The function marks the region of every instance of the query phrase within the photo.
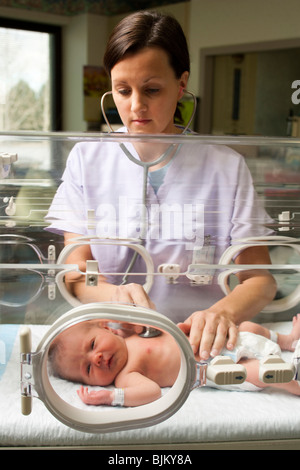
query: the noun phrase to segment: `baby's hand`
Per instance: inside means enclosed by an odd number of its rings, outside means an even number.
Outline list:
[[[88,390],[88,387],[85,387],[81,386],[79,390],[76,391],[78,395],[85,404],[90,405],[111,405],[113,398],[113,392],[109,390],[105,390],[91,391]]]

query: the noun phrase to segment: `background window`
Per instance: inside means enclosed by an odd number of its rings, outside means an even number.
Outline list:
[[[60,91],[61,87],[60,78],[60,28],[51,26],[24,22],[17,22],[9,20],[0,20],[0,130],[5,131],[30,130],[39,131],[61,130]]]

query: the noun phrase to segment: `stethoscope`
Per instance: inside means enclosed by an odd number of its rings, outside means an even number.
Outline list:
[[[244,249],[251,246],[287,246],[292,247],[299,255],[300,249],[297,240],[290,237],[277,237],[274,241],[274,237],[249,237],[241,240],[237,240],[234,245],[225,250],[219,261],[219,265],[226,265],[230,264],[235,255]],[[146,211],[146,205],[147,183],[149,168],[165,160],[170,155],[176,144],[171,144],[163,154],[159,158],[152,162],[144,162],[136,158],[132,154],[124,144],[118,144],[129,160],[144,168],[143,182],[142,209]],[[262,310],[263,313],[276,312],[287,310],[298,304],[300,300],[300,285],[291,294],[278,300],[274,300]],[[238,271],[237,267],[231,269],[227,269],[219,274],[218,279],[218,283],[226,296],[230,293],[229,279],[231,274]],[[193,111],[188,122],[182,132],[182,134],[186,134],[195,115],[197,105],[197,101],[195,95],[187,90],[182,90],[192,97],[194,102]],[[107,96],[112,94],[112,91],[104,93],[101,99],[101,111],[107,125],[112,134],[114,131],[107,117],[104,107],[104,101]],[[138,251],[135,251],[125,273],[121,285],[127,282],[128,275],[131,271],[138,255]],[[190,265],[187,275],[193,279],[197,278],[197,265]],[[141,244],[146,235],[142,233]],[[192,269],[196,269],[196,273],[192,274]],[[295,268],[298,272],[298,267]]]
[[[32,410],[32,398],[37,396],[57,419],[72,428],[85,432],[108,432],[142,427],[156,424],[166,419],[178,410],[186,400],[196,379],[196,372],[194,356],[186,337],[172,321],[152,310],[135,306],[125,305],[97,303],[84,305],[75,308],[63,315],[51,326],[38,345],[36,351],[32,352],[31,329],[25,326],[20,334],[21,370],[21,406],[23,415],[29,415]],[[142,406],[131,408],[112,408],[101,409],[91,412],[68,403],[58,394],[51,382],[48,365],[48,354],[51,343],[55,337],[67,328],[82,321],[94,320],[94,319],[119,323],[132,323],[136,325],[149,326],[159,331],[165,331],[173,336],[180,350],[181,358],[181,365],[177,380],[170,390],[157,401]]]
[[[186,336],[173,322],[163,315],[150,309],[131,305],[111,303],[95,303],[80,306],[73,309],[63,315],[50,327],[37,346],[36,351],[32,351],[31,329],[27,325],[23,327],[20,333],[21,391],[21,410],[24,415],[29,415],[32,410],[32,398],[39,398],[50,412],[60,421],[71,428],[84,432],[102,433],[132,429],[155,425],[169,418],[184,404],[192,390],[206,385],[207,378],[217,384],[220,379],[225,383],[242,384],[246,378],[246,371],[244,367],[236,363],[228,357],[220,357],[210,363],[196,361],[193,352]],[[49,351],[52,342],[62,331],[80,322],[84,322],[97,319],[106,323],[111,322],[118,325],[125,321],[134,325],[150,328],[160,333],[165,332],[172,335],[179,349],[181,358],[180,369],[176,380],[172,387],[158,399],[153,402],[138,407],[117,407],[113,409],[109,407],[100,407],[92,412],[65,401],[60,395],[51,380],[51,374],[48,361]]]
[[[25,327],[20,335],[21,341],[21,391],[22,409],[24,414],[30,414],[33,394],[32,388],[51,413],[60,421],[68,426],[84,432],[109,432],[143,427],[156,424],[170,417],[183,405],[193,388],[204,385],[210,366],[206,364],[196,363],[194,356],[187,338],[175,324],[163,315],[145,308],[134,306],[111,304],[90,304],[79,305],[62,316],[51,326],[40,342],[35,352],[31,350],[30,328]],[[181,359],[180,371],[175,383],[166,394],[154,402],[135,408],[126,408],[88,412],[68,403],[59,396],[52,386],[47,367],[48,354],[51,343],[56,336],[65,329],[81,321],[91,320],[96,318],[121,324],[125,321],[151,328],[155,331],[165,331],[174,337],[180,349]],[[143,162],[135,158],[124,145],[120,144],[121,148],[130,160],[144,168],[143,198],[146,198],[146,187],[149,168],[165,160],[171,153],[174,148],[174,143],[156,160],[152,162]],[[229,270],[225,267],[240,250],[248,246],[249,238],[245,245],[239,244],[234,247],[230,247],[225,253],[218,266],[224,266],[225,271],[222,281],[228,294],[228,287]],[[154,273],[151,260],[143,246],[138,242],[133,244],[135,252],[134,256],[141,255],[147,260],[148,274]],[[273,244],[268,240],[252,240],[253,244]],[[63,286],[63,270],[56,277],[56,281]],[[245,377],[240,369],[235,377],[242,383]],[[288,238],[281,243],[294,247],[293,241]],[[183,132],[186,132],[193,118],[194,112]],[[57,265],[61,267],[64,260],[60,256]],[[87,277],[98,274],[92,270],[87,273]],[[236,272],[240,267],[233,267],[229,272]],[[221,370],[228,365],[222,361]],[[235,364],[229,364],[229,369],[234,368]],[[134,263],[135,259],[131,259],[130,268]],[[71,249],[66,247],[64,254]],[[86,244],[92,240],[84,240]],[[99,243],[107,243],[106,239]]]
[[[20,333],[21,399],[21,410],[23,415],[30,415],[32,411],[32,398],[39,398],[54,417],[69,427],[83,432],[96,433],[103,433],[133,429],[155,425],[169,418],[182,407],[192,390],[213,383],[218,386],[225,385],[242,385],[247,377],[247,372],[244,366],[235,362],[230,356],[217,356],[211,360],[203,362],[196,361],[195,357],[187,337],[173,322],[163,315],[150,309],[131,305],[111,303],[95,303],[80,306],[73,309],[63,315],[51,326],[39,343],[35,351],[32,351],[31,329],[27,325],[23,327]],[[63,331],[81,322],[85,322],[95,320],[109,325],[114,324],[116,329],[125,321],[126,325],[130,324],[134,327],[151,328],[159,334],[163,332],[172,335],[179,349],[180,355],[180,369],[174,384],[158,400],[136,407],[99,407],[90,411],[77,405],[74,400],[68,401],[60,393],[60,389],[54,384],[48,359],[52,341]],[[290,382],[298,371],[298,357],[293,364],[285,363],[278,355],[264,357],[260,362],[259,371],[261,381],[269,384],[279,382]],[[285,373],[284,381],[280,373]],[[73,391],[76,397],[75,387]]]
[[[185,134],[189,129],[189,127],[194,118],[197,106],[197,100],[195,95],[191,92],[183,88],[182,92],[187,94],[191,96],[193,100],[194,106],[193,105],[193,110],[188,122],[184,128],[181,134]],[[101,111],[107,125],[109,129],[110,133],[115,133],[107,117],[104,106],[104,101],[106,97],[112,95],[113,91],[108,91],[103,94],[101,98]],[[155,165],[162,161],[165,157],[165,154],[162,154],[158,159],[153,162],[149,162],[149,166]],[[140,162],[140,160],[137,160],[134,156],[130,154],[129,158],[133,160],[134,162],[143,166],[144,166],[144,162]]]
[[[176,144],[172,144],[168,146],[167,150],[159,157],[155,160],[150,162],[145,162],[135,157],[129,150],[124,143],[120,143],[119,145],[121,149],[129,160],[143,168],[142,202],[142,208],[143,212],[142,216],[142,220],[145,220],[146,214],[147,185],[149,169],[154,166],[166,160],[176,148],[175,155],[181,147]],[[191,115],[186,125],[182,131],[183,135],[187,133],[196,113],[197,104],[197,100],[195,95],[191,92],[183,89],[183,93],[185,93],[191,96],[193,100],[193,110]],[[101,99],[101,111],[105,121],[111,133],[115,133],[107,117],[104,106],[104,101],[106,97],[112,95],[112,91],[107,91],[109,92],[104,93]],[[134,253],[125,273],[121,284],[126,284],[128,276],[132,269],[137,258],[138,254],[137,252]],[[145,224],[142,224],[142,230],[140,238],[141,240],[141,244],[145,236]]]

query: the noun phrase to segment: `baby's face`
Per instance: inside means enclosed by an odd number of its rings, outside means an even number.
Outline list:
[[[61,335],[61,340],[63,344],[64,353],[60,359],[60,368],[63,372],[63,376],[70,380],[91,385],[96,385],[105,386],[113,383],[115,378],[125,365],[127,361],[127,348],[124,339],[113,333],[108,329],[99,326],[97,322],[82,322],[64,331]]]

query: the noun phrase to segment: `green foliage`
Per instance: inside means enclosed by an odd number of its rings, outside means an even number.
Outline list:
[[[38,93],[35,93],[27,82],[20,80],[17,84],[10,89],[7,95],[6,99],[4,123],[5,130],[22,130],[45,131],[50,130],[50,99],[48,90],[49,86],[48,84],[44,85]]]

